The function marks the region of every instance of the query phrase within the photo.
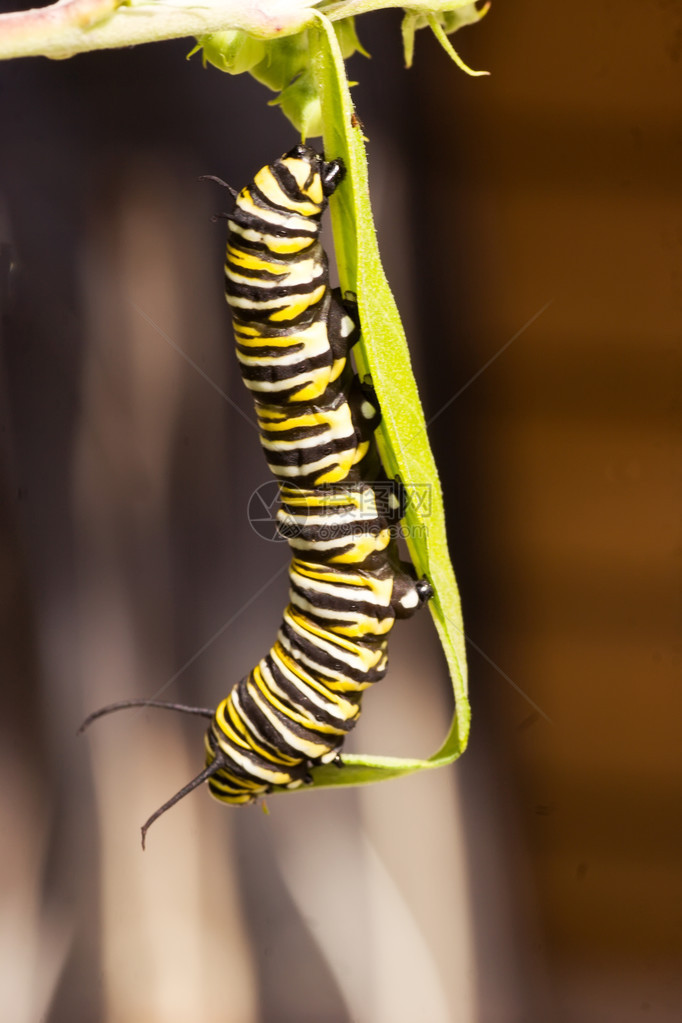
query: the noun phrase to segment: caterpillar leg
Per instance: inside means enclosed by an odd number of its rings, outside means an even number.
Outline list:
[[[435,592],[427,578],[417,579],[410,563],[400,562],[400,569],[395,572],[391,603],[397,619],[409,618],[422,608],[433,596]]]
[[[360,336],[360,324],[357,303],[353,300],[343,297],[339,288],[331,289],[331,299],[327,319],[328,335],[334,358],[347,358],[351,349],[357,342]]]
[[[354,376],[348,390],[347,399],[351,409],[351,413],[360,433],[366,438],[371,437],[381,421],[381,412],[378,400],[373,388],[361,382],[359,378]]]
[[[382,470],[372,485],[376,496],[377,512],[384,517],[389,526],[397,526],[405,514],[408,502],[407,490],[398,478],[388,478]]]

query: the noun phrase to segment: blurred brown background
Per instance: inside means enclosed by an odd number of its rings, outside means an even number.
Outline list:
[[[196,176],[213,172],[238,185],[297,140],[260,85],[185,61],[187,41],[53,62],[26,59],[0,67],[1,510],[2,700],[0,1007],[11,1023],[173,1023],[209,1017],[231,1023],[667,1023],[682,1017],[682,883],[680,879],[680,659],[682,227],[681,10],[676,3],[597,2],[569,9],[523,0],[495,4],[486,20],[454,37],[467,63],[492,70],[490,79],[466,79],[425,32],[418,36],[414,69],[402,70],[398,17],[389,11],[359,20],[372,61],[354,57],[355,100],[369,139],[373,199],[387,269],[405,319],[446,497],[452,554],[463,595],[474,719],[470,749],[454,768],[360,791],[317,793],[268,800],[268,808],[231,811],[196,792],[155,826],[142,856],[138,825],[202,766],[202,725],[151,711],[111,717],[77,740],[77,725],[93,707],[128,696],[154,696],[212,707],[271,644],[286,595],[286,549],[256,536],[246,520],[249,495],[268,478],[234,362],[221,288],[223,228],[209,220],[223,198]],[[396,630],[389,678],[367,700],[354,748],[401,755],[428,754],[445,734],[451,709],[444,665],[427,615]]]

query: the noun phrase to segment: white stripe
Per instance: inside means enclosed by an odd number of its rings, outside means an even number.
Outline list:
[[[252,697],[263,713],[282,736],[287,744],[300,752],[305,756],[316,758],[329,751],[338,741],[338,736],[330,743],[308,741],[304,738],[296,735],[278,718],[267,702],[263,699],[262,694],[255,684],[249,683],[248,687]]]
[[[292,582],[309,591],[317,592],[341,599],[351,603],[361,600],[362,602],[385,608],[390,607],[390,594],[392,587],[392,580],[388,580],[383,594],[378,594],[363,584],[362,577],[355,577],[359,580],[358,584],[335,582],[331,583],[312,579],[305,575],[300,573],[292,566],[289,575]],[[357,613],[364,615],[363,611]]]
[[[251,200],[238,201],[238,207],[245,213],[264,221],[271,226],[278,226],[306,231],[314,230],[320,227],[311,218],[299,213],[280,212],[273,209],[264,209]],[[241,226],[228,217],[228,223],[231,229],[239,233]]]

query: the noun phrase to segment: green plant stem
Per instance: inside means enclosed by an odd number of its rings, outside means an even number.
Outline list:
[[[240,29],[262,39],[273,39],[297,33],[313,22],[318,12],[314,0],[60,0],[51,6],[0,14],[0,60],[28,56],[43,56],[59,60],[93,50],[124,47],[188,36],[198,37],[232,29]],[[400,0],[341,0],[335,4],[321,1],[317,6],[332,22],[370,11],[405,6]],[[414,0],[407,8],[411,13],[427,15],[453,11],[471,5],[471,0]]]
[[[297,33],[310,21],[312,0],[293,0],[259,3],[254,0],[201,0],[201,4],[180,0],[147,1],[133,0],[62,0],[52,6],[26,11],[0,14],[0,59],[27,56],[44,56],[60,59],[91,50],[115,48],[189,36],[196,37],[232,28],[241,29],[261,38],[273,38]]]

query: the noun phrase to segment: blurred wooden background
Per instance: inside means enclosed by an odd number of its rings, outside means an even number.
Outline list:
[[[197,792],[154,826],[143,857],[137,828],[153,809],[200,768],[202,725],[148,712],[111,717],[78,741],[74,732],[88,710],[132,694],[213,706],[271,644],[286,596],[286,549],[257,537],[247,521],[248,496],[267,478],[233,356],[221,285],[223,229],[209,221],[222,199],[196,176],[216,173],[237,185],[297,140],[260,85],[185,61],[188,41],[53,62],[25,59],[0,67],[1,518],[2,716],[0,1000],[3,1020],[168,1023],[210,1017],[235,1023],[620,1023],[679,1020],[681,1012],[680,652],[682,243],[680,97],[682,16],[678,5],[596,2],[570,12],[523,0],[495,4],[487,19],[454,39],[467,63],[493,71],[487,80],[461,76],[427,33],[419,33],[414,69],[402,70],[398,17],[389,12],[360,19],[359,32],[373,59],[354,58],[355,100],[369,137],[373,195],[384,257],[406,324],[445,492],[453,557],[464,601],[474,716],[470,749],[453,769],[369,789],[271,799],[268,808],[231,812]],[[390,676],[367,700],[354,748],[404,755],[429,753],[443,737],[451,711],[444,665],[427,615],[396,630]]]

